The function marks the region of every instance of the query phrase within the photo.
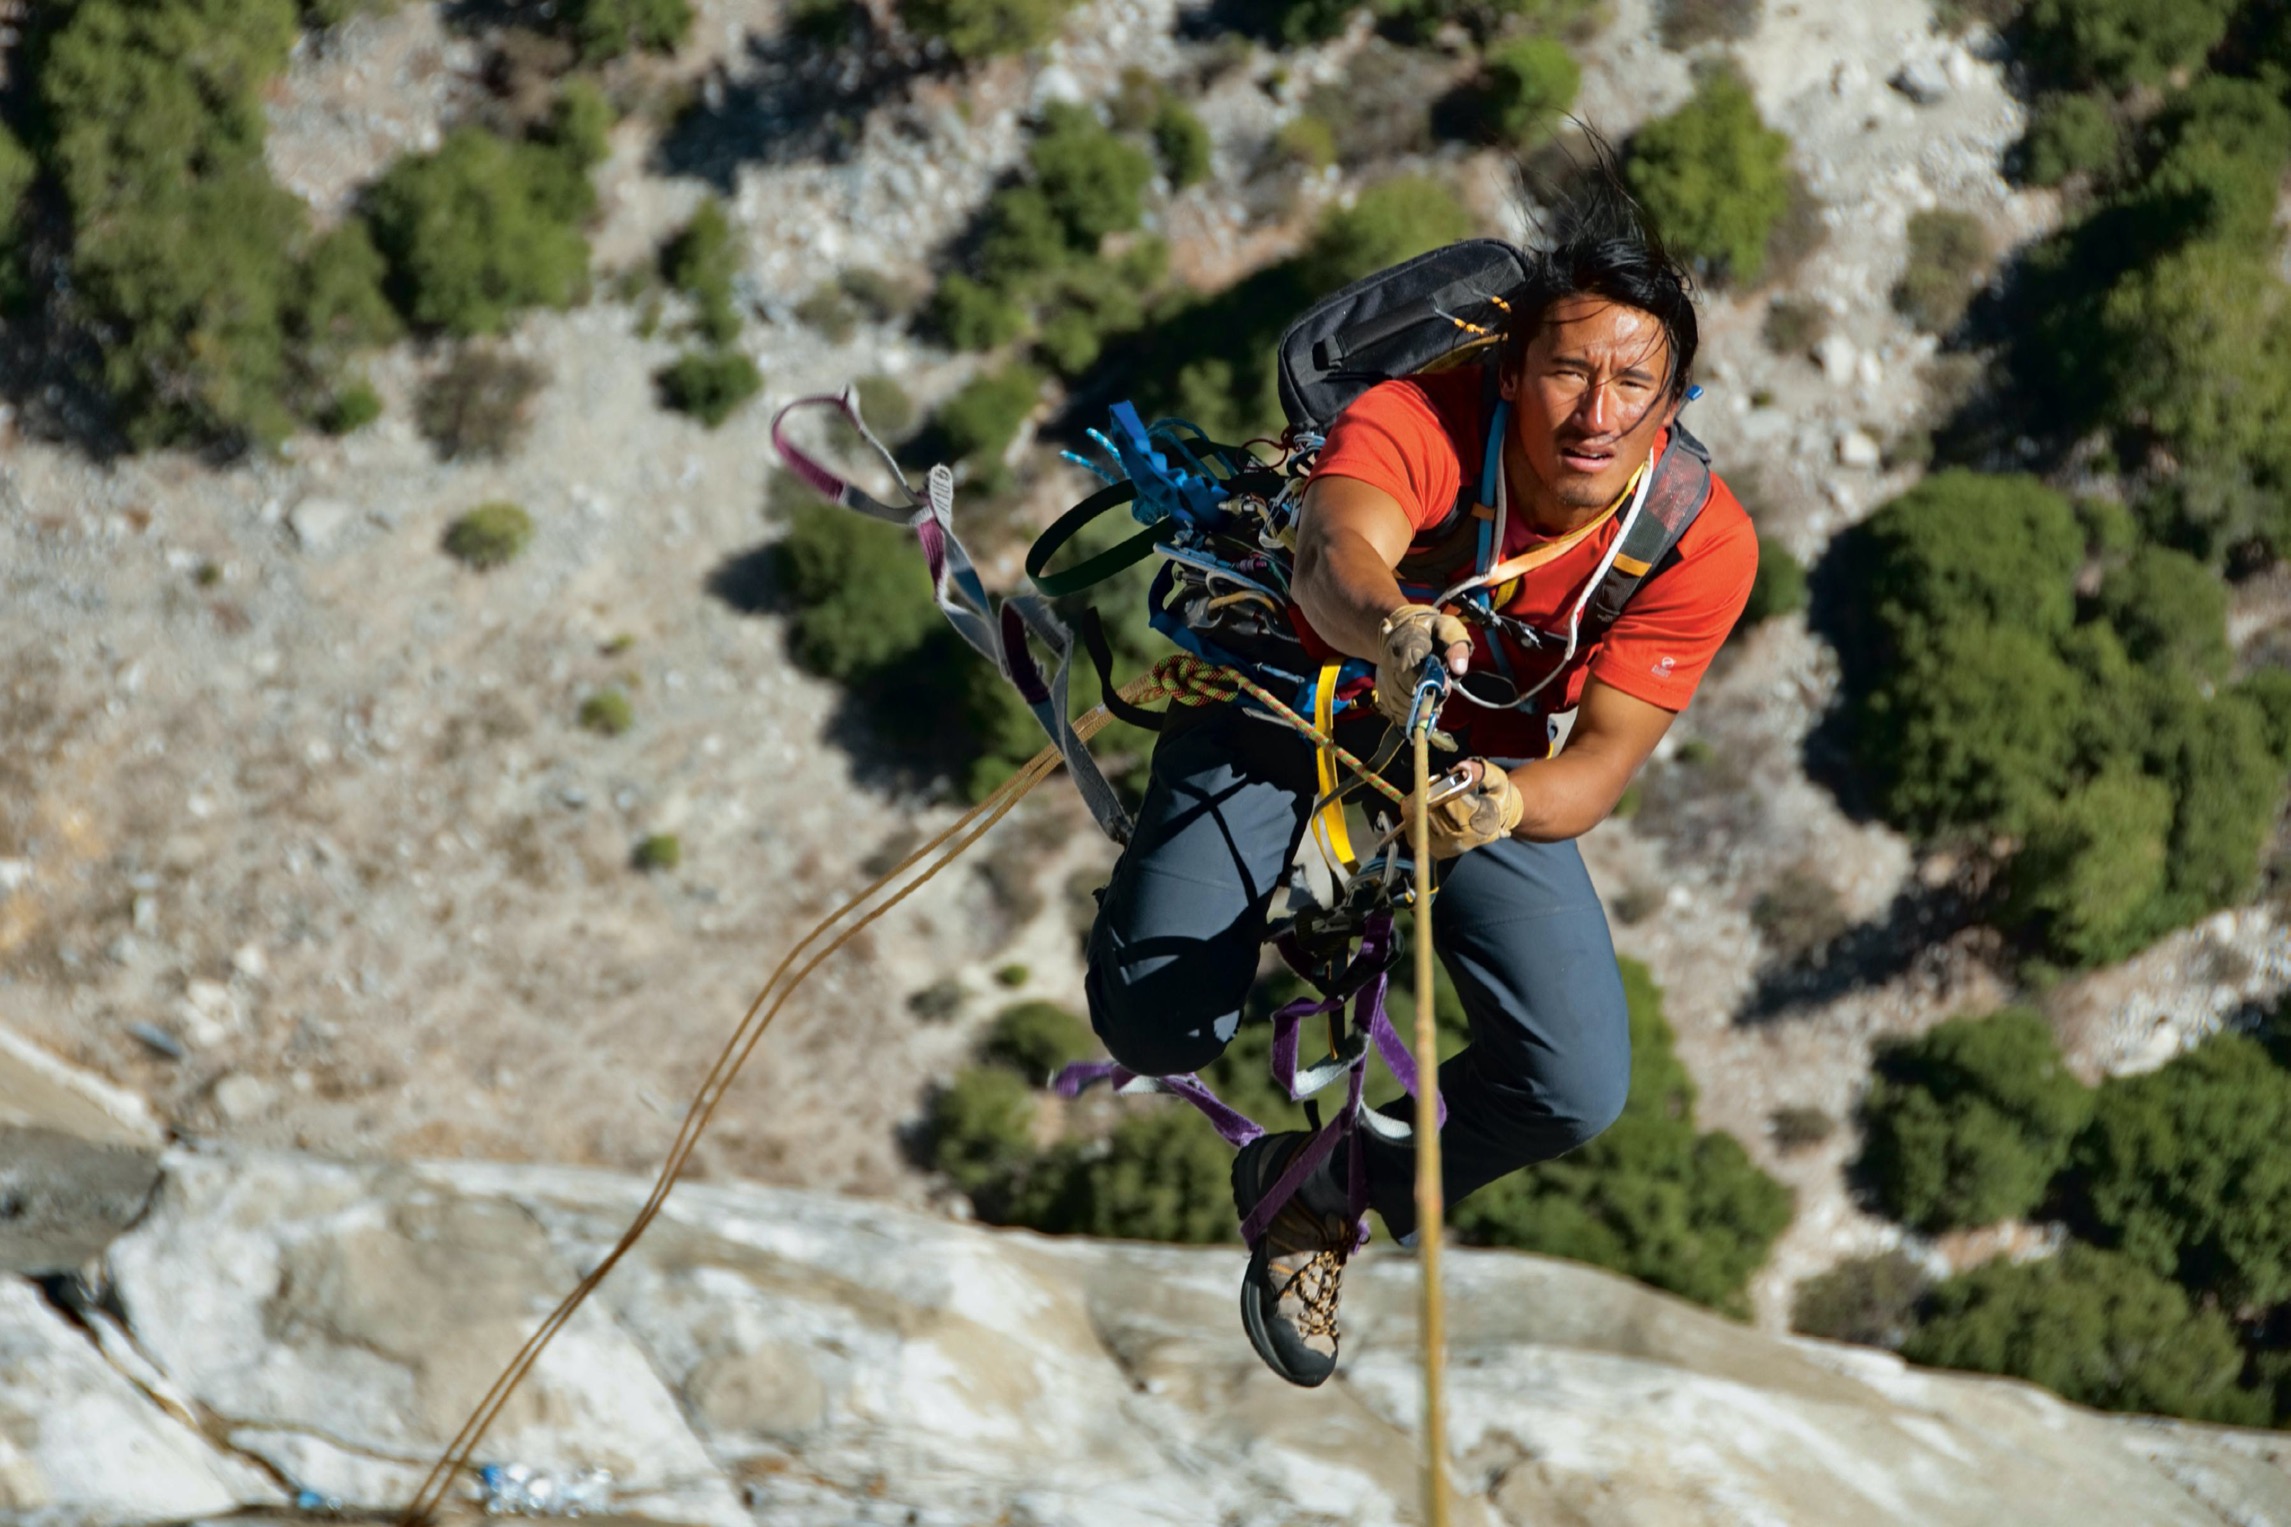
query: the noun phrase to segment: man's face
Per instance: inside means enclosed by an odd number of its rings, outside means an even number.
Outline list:
[[[1527,346],[1519,369],[1504,379],[1501,394],[1513,404],[1514,432],[1527,469],[1564,507],[1596,510],[1614,502],[1679,408],[1669,388],[1671,348],[1660,322],[1648,312],[1593,296],[1563,299],[1546,312],[1541,329]]]

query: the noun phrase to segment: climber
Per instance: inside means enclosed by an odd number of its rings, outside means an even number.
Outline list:
[[[1678,422],[1699,337],[1689,274],[1660,245],[1603,157],[1587,185],[1547,215],[1493,360],[1374,385],[1334,419],[1302,501],[1289,620],[1314,656],[1374,664],[1374,697],[1341,725],[1368,757],[1388,722],[1403,725],[1420,670],[1437,654],[1452,678],[1437,724],[1466,758],[1471,789],[1433,809],[1435,946],[1469,1015],[1470,1044],[1440,1068],[1447,1201],[1589,1141],[1619,1115],[1628,1085],[1629,1045],[1624,993],[1603,910],[1573,840],[1608,814],[1689,698],[1747,601],[1758,559],[1752,523]],[[1237,705],[1171,708],[1133,835],[1099,899],[1086,983],[1093,1025],[1116,1062],[1150,1076],[1199,1071],[1234,1037],[1272,907],[1315,805],[1315,751],[1301,736]],[[1317,1386],[1336,1366],[1338,1277],[1354,1243],[1344,1151],[1364,1149],[1369,1203],[1400,1238],[1413,1232],[1412,1147],[1361,1132],[1311,1173],[1253,1246],[1242,1292],[1243,1323],[1258,1354],[1288,1382]],[[1602,625],[1594,591],[1615,574],[1627,511],[1690,482],[1684,532],[1652,566],[1626,566],[1626,603]],[[1307,1136],[1284,1132],[1246,1145],[1232,1168],[1236,1206],[1246,1218]],[[1494,566],[1469,556],[1478,526],[1493,526]]]

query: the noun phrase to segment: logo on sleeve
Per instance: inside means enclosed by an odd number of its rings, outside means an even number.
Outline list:
[[[1652,665],[1651,673],[1658,678],[1669,678],[1675,670],[1677,665],[1676,658],[1669,656],[1664,656]]]

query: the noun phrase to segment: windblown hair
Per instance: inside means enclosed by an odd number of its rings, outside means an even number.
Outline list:
[[[1585,141],[1581,152],[1559,149],[1562,166],[1556,174],[1540,173],[1523,163],[1517,170],[1521,202],[1532,236],[1525,252],[1530,274],[1515,294],[1503,352],[1505,370],[1515,370],[1553,305],[1571,297],[1594,296],[1644,311],[1657,319],[1668,339],[1670,354],[1669,394],[1676,398],[1686,392],[1700,341],[1693,279],[1687,267],[1669,252],[1623,181],[1614,147],[1584,123],[1575,122]]]

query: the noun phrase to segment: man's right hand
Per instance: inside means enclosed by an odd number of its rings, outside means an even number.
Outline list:
[[[1472,642],[1468,628],[1456,617],[1426,605],[1404,604],[1387,616],[1379,627],[1380,647],[1375,683],[1376,708],[1394,725],[1405,729],[1409,724],[1415,691],[1426,662],[1439,650],[1449,672],[1459,676],[1467,670]]]

